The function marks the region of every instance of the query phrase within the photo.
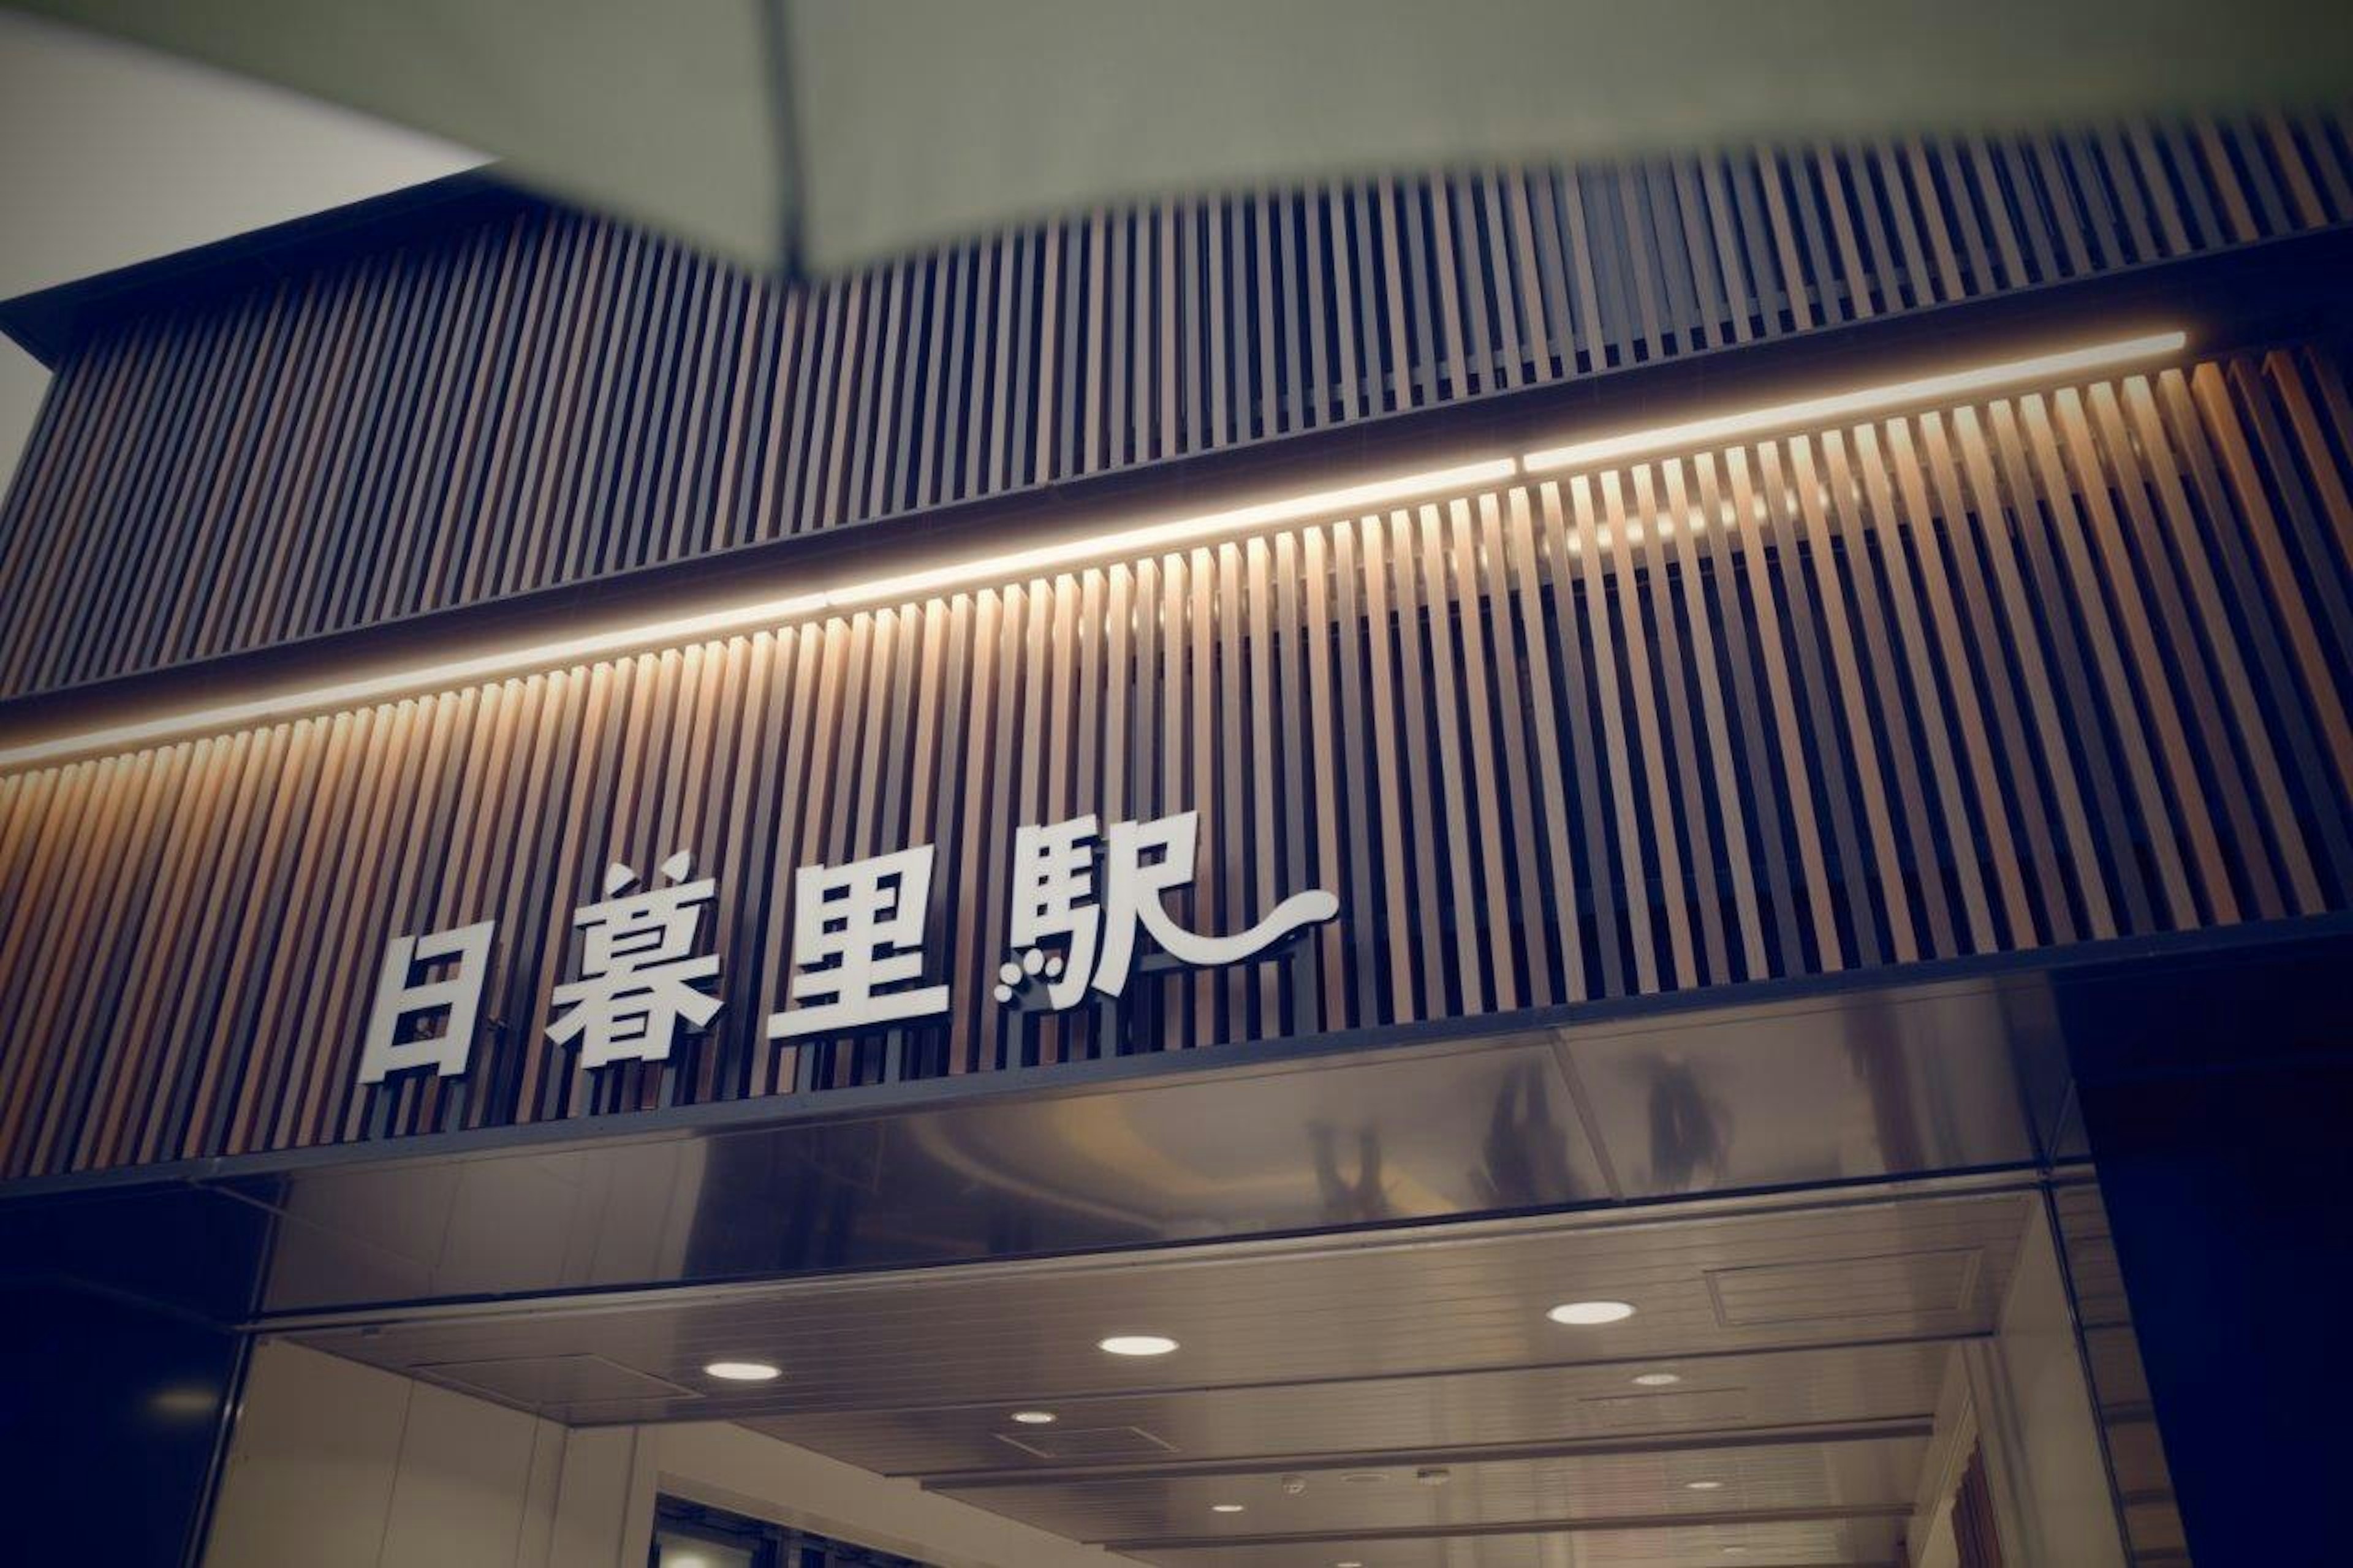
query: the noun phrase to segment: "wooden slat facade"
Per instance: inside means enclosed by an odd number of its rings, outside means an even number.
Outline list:
[[[1568,169],[1504,168],[1139,206],[1021,229],[803,289],[771,285],[627,226],[547,208],[306,270],[232,299],[115,322],[65,364],[0,520],[0,581],[12,603],[42,607],[0,624],[0,696],[47,691],[1130,466],[2256,242],[2353,221],[2353,144],[2342,115],[2272,115],[2235,121],[2109,124],[2063,133],[1798,147]]]
[[[11,1177],[755,1096],[1857,969],[2344,910],[2353,877],[2353,391],[2325,353],[2283,349],[1662,458],[660,652],[0,777],[0,1173]],[[1331,889],[1342,915],[1273,962],[1137,979],[1124,1005],[1010,1028],[989,992],[1005,941],[1013,828],[1094,810],[1110,818],[1202,812],[1199,881],[1171,908],[1194,929],[1233,930],[1290,891]],[[644,870],[680,848],[719,885],[703,933],[722,957],[720,1016],[661,1063],[586,1071],[545,1037],[552,989],[577,963],[569,919],[615,859]],[[935,844],[928,973],[955,988],[949,1019],[858,1041],[777,1045],[761,1028],[782,1001],[797,866]],[[486,1016],[466,1079],[355,1081],[368,994],[389,935],[498,921]]]

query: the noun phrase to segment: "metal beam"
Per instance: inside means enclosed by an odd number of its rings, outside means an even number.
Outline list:
[[[1357,1542],[1492,1538],[1514,1536],[1738,1527],[1884,1519],[1909,1519],[1915,1508],[1910,1500],[1771,1510],[1552,1519],[1505,1522],[1472,1522],[1407,1527],[1386,1527],[1341,1531],[1301,1531],[1243,1535],[1091,1539],[1086,1542],[1117,1552],[1159,1552],[1214,1548],[1298,1545],[1336,1542]]]
[[[1050,1468],[965,1470],[913,1474],[927,1490],[965,1491],[1046,1485],[1072,1485],[1262,1474],[1271,1468],[1300,1472],[1670,1454],[1745,1448],[1806,1447],[1900,1440],[1931,1436],[1932,1413],[1863,1421],[1765,1427],[1687,1430],[1637,1437],[1614,1436],[1527,1443],[1264,1455],[1165,1462],[1115,1462]]]

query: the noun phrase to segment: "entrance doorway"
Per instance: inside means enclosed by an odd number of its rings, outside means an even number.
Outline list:
[[[281,1341],[571,1432],[661,1445],[664,1434],[728,1432],[724,1476],[673,1457],[627,1483],[687,1500],[650,1510],[659,1553],[766,1549],[791,1532],[875,1554],[840,1562],[1010,1562],[972,1543],[969,1521],[989,1519],[1071,1547],[1070,1559],[1193,1568],[1793,1568],[2181,1562],[2166,1532],[2161,1459],[2137,1434],[2128,1328],[2096,1320],[2088,1359],[2079,1303],[2111,1310],[2094,1188],[1983,1176],[1441,1226],[1379,1226],[1348,1233],[759,1284],[715,1284],[510,1308],[490,1302],[293,1331]],[[753,1543],[696,1545],[687,1505],[769,1521]],[[859,1482],[785,1482],[786,1456],[810,1456]],[[222,1507],[227,1539],[245,1526],[234,1476]]]

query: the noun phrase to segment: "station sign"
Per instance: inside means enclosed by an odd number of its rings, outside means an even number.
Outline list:
[[[1198,812],[1103,825],[1094,813],[1017,831],[1008,942],[990,990],[998,1005],[1061,1012],[1095,995],[1116,1000],[1145,959],[1204,968],[1256,958],[1302,930],[1336,918],[1338,899],[1324,889],[1291,894],[1245,930],[1223,937],[1185,930],[1166,908],[1166,896],[1192,884],[1198,847]],[[607,868],[600,899],[575,909],[571,922],[583,936],[578,974],[554,986],[549,1039],[579,1049],[582,1067],[666,1059],[680,1034],[707,1028],[723,1009],[719,954],[705,942],[703,912],[716,902],[716,879],[694,877],[691,855],[682,851],[661,861],[651,882],[625,864]],[[859,860],[797,868],[786,1005],[765,1019],[766,1037],[788,1041],[916,1023],[948,1013],[953,994],[923,946],[937,858],[928,843]],[[468,1071],[496,932],[495,921],[392,938],[382,955],[358,1078],[366,1085],[424,1067],[446,1078]]]

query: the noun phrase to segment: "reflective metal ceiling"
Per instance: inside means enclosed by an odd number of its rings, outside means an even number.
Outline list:
[[[436,1160],[388,1160],[236,1179],[227,1189],[280,1218],[263,1310],[272,1315],[1036,1258],[1876,1181],[1938,1172],[2031,1169],[2063,1152],[2064,1045],[2048,978],[2017,975],[1675,1011],[1349,1050],[1271,1043],[997,1074],[879,1111],[843,1089],[797,1119],[733,1125],[714,1116],[744,1108],[689,1108],[712,1121],[688,1130]]]

